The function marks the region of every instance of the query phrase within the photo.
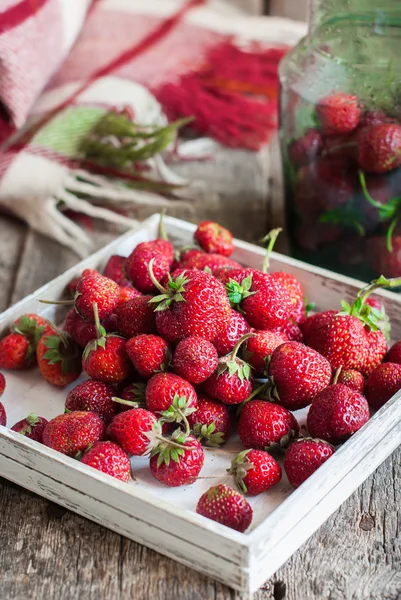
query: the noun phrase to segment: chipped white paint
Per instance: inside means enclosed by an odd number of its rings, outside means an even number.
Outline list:
[[[7,478],[80,514],[204,573],[244,593],[254,592],[274,572],[375,469],[401,443],[401,393],[397,395],[384,407],[316,473],[302,486],[292,493],[285,479],[275,490],[251,500],[255,515],[252,529],[247,534],[240,534],[199,516],[194,511],[198,496],[214,482],[209,479],[200,480],[192,486],[176,489],[165,488],[150,476],[144,458],[133,459],[135,480],[126,485],[0,426],[0,473]],[[145,222],[140,230],[128,233],[12,307],[0,316],[0,332],[4,332],[10,323],[23,312],[39,312],[54,320],[61,320],[60,308],[38,304],[37,297],[55,298],[61,296],[68,281],[87,267],[102,267],[112,253],[128,254],[134,245],[157,236],[158,216],[153,216]],[[8,391],[4,398],[10,425],[33,409],[50,418],[62,412],[66,392],[54,389],[43,381],[37,371],[8,375]],[[352,299],[361,283],[274,253],[271,263],[272,270],[284,269],[295,274],[302,282],[309,300],[316,302],[319,309],[338,307],[340,298]],[[208,451],[202,475],[221,481],[230,481],[225,471],[230,455],[239,445],[235,439],[220,451]],[[249,266],[260,267],[264,250],[237,240],[234,258]],[[380,292],[393,323],[394,338],[401,338],[401,297],[389,292]],[[185,243],[190,242],[195,226],[172,218],[165,218],[165,226],[172,239]],[[296,415],[302,423],[306,411],[301,411]]]

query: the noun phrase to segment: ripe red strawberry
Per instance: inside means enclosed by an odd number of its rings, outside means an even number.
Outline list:
[[[43,439],[43,432],[45,427],[48,423],[48,421],[42,417],[40,417],[33,413],[30,413],[26,418],[16,423],[11,429],[27,437],[28,438],[42,443]]]
[[[196,392],[192,385],[181,377],[173,373],[158,373],[151,378],[148,383],[146,389],[146,402],[149,410],[158,415],[163,414],[170,409],[175,421],[180,422],[179,417],[181,413],[186,417],[197,408],[198,404]]]
[[[0,425],[2,426],[6,426],[6,412],[3,404],[0,401]]]
[[[117,411],[113,398],[116,394],[114,387],[109,384],[91,379],[88,379],[75,386],[68,394],[65,403],[66,412],[79,411],[89,411],[94,413],[101,417],[107,425],[114,417]]]
[[[37,345],[46,328],[46,323],[42,318],[35,314],[26,314],[19,317],[13,324],[10,329],[10,333],[0,341],[0,367],[5,369],[18,370],[29,368],[36,363],[36,351]]]
[[[172,436],[171,440],[167,440],[163,441],[151,451],[150,466],[150,471],[155,478],[166,485],[173,487],[193,484],[196,480],[200,472],[204,462],[204,451],[202,446],[198,440],[192,436],[185,437],[183,433],[177,430],[177,434]],[[174,446],[178,442],[181,447]]]
[[[124,387],[120,395],[119,402],[115,404],[117,404],[117,409],[121,412],[135,408],[147,408],[146,401],[146,384],[141,382],[135,382],[129,384]],[[122,399],[127,402],[126,404],[121,402]]]
[[[309,128],[302,137],[292,142],[289,147],[288,151],[290,160],[296,166],[301,166],[309,163],[319,154],[323,147],[323,140],[320,133],[317,129]]]
[[[276,328],[272,330],[272,331],[286,335],[289,341],[296,341],[302,343],[304,339],[303,334],[301,330],[299,325],[290,319],[286,323],[286,324]]]
[[[139,334],[149,334],[156,331],[156,324],[154,310],[152,304],[148,304],[153,297],[149,295],[144,295],[129,300],[125,303],[116,309],[118,330],[124,337],[129,338],[133,337]]]
[[[99,271],[95,269],[85,269],[80,275],[72,279],[68,285],[67,284],[67,289],[69,293],[72,297],[74,297],[76,293],[77,286],[80,280],[85,277],[95,275],[100,275]]]
[[[365,329],[365,333],[368,346],[368,357],[366,363],[363,365],[362,372],[367,377],[377,366],[383,362],[387,352],[388,346],[386,338],[383,332],[379,330],[375,331],[370,331]]]
[[[349,369],[343,369],[339,374],[336,382],[347,386],[356,391],[363,394],[365,386],[365,379],[363,375],[359,372],[355,370]]]
[[[240,347],[252,334],[245,334],[238,342],[230,354],[220,358],[219,357],[217,370],[204,382],[204,388],[207,394],[227,404],[239,404],[248,398],[252,391],[251,368],[249,364],[236,356]]]
[[[358,126],[361,112],[358,106],[358,99],[356,96],[343,93],[336,93],[320,100],[316,109],[317,115],[321,124],[321,129],[324,134],[328,134],[347,133],[353,130]]]
[[[136,370],[142,377],[149,378],[159,372],[167,370],[171,360],[171,350],[167,342],[162,338],[158,336],[149,334],[142,334],[128,340],[126,346],[127,353]]]
[[[53,326],[53,328],[48,327],[45,334],[39,340],[36,351],[37,362],[42,375],[48,382],[59,387],[63,387],[75,381],[80,375],[82,371],[81,360],[81,349],[70,335]]]
[[[389,399],[401,389],[401,365],[391,362],[387,362],[380,365],[372,372],[368,378],[366,386],[366,397],[370,406],[375,410],[377,410],[383,406]]]
[[[138,290],[144,293],[155,292],[155,286],[150,277],[148,269],[150,261],[153,261],[153,275],[160,282],[169,271],[173,261],[173,253],[165,254],[162,247],[153,242],[142,242],[135,248],[126,260],[125,265],[125,272],[128,279]]]
[[[312,437],[319,438],[336,445],[345,441],[365,424],[369,418],[369,409],[367,401],[361,394],[342,384],[336,384],[328,387],[319,393],[314,399],[310,408],[307,419],[307,427]]]
[[[217,350],[211,342],[196,336],[191,336],[179,342],[174,353],[173,366],[176,373],[193,384],[200,384],[210,377],[216,369],[218,365],[218,357]]]
[[[195,249],[191,249],[183,252],[180,257],[179,267],[185,269],[210,270],[213,274],[217,271],[219,271],[223,268],[240,268],[240,264],[237,262],[225,256],[215,253],[211,254]]]
[[[306,318],[306,315],[304,299],[304,291],[299,281],[292,275],[288,273],[279,271],[270,274],[270,277],[277,282],[288,291],[291,300],[292,306],[290,317],[297,323],[303,322]]]
[[[113,255],[109,257],[109,258],[103,272],[103,275],[116,282],[119,286],[126,287],[131,287],[130,283],[126,278],[124,269],[125,265],[126,257],[118,255]]]
[[[367,240],[367,252],[369,260],[375,272],[389,278],[401,276],[401,236],[398,231],[395,235],[392,236],[392,251],[389,252],[387,245],[387,241],[385,236],[373,236]]]
[[[194,238],[204,251],[205,250],[208,254],[215,253],[226,256],[230,256],[234,250],[233,241],[233,237],[230,231],[218,224],[212,221],[203,221],[198,226],[194,234]]]
[[[161,435],[161,430],[154,413],[142,408],[135,408],[130,410],[119,413],[112,421],[107,430],[107,435],[114,441],[122,447],[122,449],[130,455],[141,456],[149,452],[152,447],[151,435]]]
[[[254,370],[254,376],[263,376],[270,360],[273,352],[280,345],[288,341],[288,337],[283,333],[277,330],[265,331],[254,330],[253,332],[254,336],[247,340],[244,350],[244,357]]]
[[[238,425],[238,431],[241,442],[247,448],[263,449],[266,450],[287,447],[291,440],[297,437],[299,433],[299,426],[297,421],[290,411],[279,405],[257,399],[249,402],[244,406],[241,412]]]
[[[394,343],[388,351],[385,357],[385,362],[395,363],[397,364],[401,364],[401,341],[397,341],[399,342]]]
[[[93,275],[82,278],[78,283],[75,298],[75,307],[79,314],[85,319],[94,322],[93,308],[93,304],[97,303],[99,318],[101,321],[111,313],[115,312],[119,302],[120,292],[120,286],[110,279],[101,275]]]
[[[116,444],[110,441],[98,441],[82,455],[81,461],[82,463],[118,479],[124,482],[128,482],[131,475],[131,463],[126,453]]]
[[[59,415],[50,421],[45,427],[43,434],[43,444],[60,452],[69,456],[75,456],[77,453],[82,452],[90,445],[102,439],[105,432],[105,426],[103,420],[97,415],[93,413],[84,411],[78,411]]]
[[[282,472],[280,465],[270,454],[262,450],[248,449],[241,452],[232,460],[231,467],[228,472],[233,475],[234,481],[239,490],[253,496],[265,492],[276,484],[281,480]]]
[[[95,323],[85,320],[72,308],[67,315],[64,328],[82,348],[85,348],[88,343],[97,337],[96,328]]]
[[[6,386],[6,380],[3,374],[1,372],[0,374],[0,397],[2,396],[5,390]]]
[[[293,441],[286,453],[284,461],[284,468],[290,483],[294,488],[298,487],[307,479],[325,462],[330,458],[336,449],[330,444],[322,440],[309,438],[304,438]]]
[[[369,173],[385,173],[401,165],[401,128],[400,124],[383,123],[368,127],[359,133],[358,140],[359,144],[358,149],[358,158],[360,167],[365,171]]]
[[[332,372],[330,364],[324,357],[314,350],[298,342],[287,342],[276,348],[272,355],[268,370],[272,385],[270,392],[270,397],[286,408],[296,410],[304,407],[311,403],[314,397],[322,390],[330,384]]]
[[[252,508],[243,495],[228,486],[220,483],[219,485],[212,487],[202,495],[198,502],[196,509],[197,513],[203,516],[240,532],[243,532],[251,525],[253,513]]]
[[[233,309],[231,309],[229,322],[222,332],[220,332],[212,342],[216,349],[219,356],[223,356],[231,352],[236,344],[243,335],[249,333],[250,327],[244,317],[240,313]]]
[[[226,286],[227,293],[230,301],[233,306],[240,305],[242,311],[246,319],[250,326],[260,330],[271,329],[284,325],[289,319],[291,313],[292,307],[291,299],[287,290],[269,275],[260,271],[249,269],[232,269],[229,273],[229,280]]]
[[[94,303],[94,318],[97,334],[97,338],[88,343],[82,356],[82,368],[89,377],[108,383],[118,383],[124,381],[130,373],[131,367],[126,350],[126,340],[118,335],[112,334],[107,334],[104,328],[100,324],[97,311],[97,305]]]
[[[168,341],[175,342],[190,336],[198,336],[211,341],[222,331],[227,327],[230,317],[230,304],[223,285],[210,274],[195,270],[177,271],[171,275],[165,288],[158,284],[161,294],[150,301],[155,305],[156,319],[156,324],[159,334]]]
[[[207,446],[216,447],[228,440],[230,434],[232,425],[229,411],[226,405],[205,395],[202,394],[198,396],[198,406],[195,412],[188,416],[188,422],[196,438],[202,443]]]
[[[120,289],[119,302],[119,306],[125,303],[129,300],[136,297],[141,296],[142,296],[142,294],[132,286],[121,286]]]

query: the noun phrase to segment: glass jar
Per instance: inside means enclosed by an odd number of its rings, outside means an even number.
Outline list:
[[[389,277],[401,276],[401,60],[401,2],[393,0],[314,0],[311,4],[309,33],[284,59],[280,66],[281,97],[280,102],[280,133],[285,182],[287,221],[293,255],[303,260],[368,281],[381,273]]]

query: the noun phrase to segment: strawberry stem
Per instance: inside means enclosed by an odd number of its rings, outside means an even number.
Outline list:
[[[183,444],[181,444],[170,439],[164,437],[160,435],[156,435],[155,438],[160,441],[169,445],[173,447],[182,449],[187,450],[196,450],[196,447],[192,446],[187,446]]]
[[[121,398],[117,397],[112,397],[112,400],[117,403],[124,405],[130,406],[133,408],[138,408],[139,404],[136,402],[125,400]]]
[[[337,384],[338,380],[339,377],[342,370],[342,366],[340,366],[337,370],[334,375],[333,380],[331,385],[333,385]]]
[[[262,269],[261,269],[263,273],[267,273],[269,267],[270,261],[270,255],[274,246],[278,236],[282,230],[282,228],[275,228],[268,233],[265,237],[260,240],[261,243],[269,242],[266,249],[266,253],[265,258],[262,265]]]
[[[401,278],[395,278],[387,279],[382,274],[379,278],[373,281],[364,288],[358,293],[357,297],[361,299],[363,304],[370,295],[373,291],[377,289],[386,287],[393,288],[399,287],[401,284]]]
[[[97,338],[98,339],[102,338],[106,335],[106,331],[105,330],[100,323],[98,310],[98,306],[96,302],[93,302],[92,307],[93,307],[94,321],[96,330]]]
[[[393,252],[392,238],[394,230],[397,224],[399,219],[397,215],[391,223],[387,231],[386,236],[386,244],[388,252]]]
[[[164,287],[161,284],[156,278],[153,271],[154,258],[153,258],[149,261],[148,266],[148,272],[151,280],[154,286],[163,294],[169,295],[169,291]]]
[[[73,299],[69,300],[60,300],[58,301],[54,300],[38,299],[38,301],[45,304],[56,305],[72,305],[74,304],[74,300]]]
[[[71,341],[71,336],[66,332],[57,327],[55,324],[46,318],[44,318],[44,320],[49,327],[51,328],[55,335],[57,335],[60,339],[66,349],[68,347]],[[52,333],[48,333],[43,337],[48,337]]]
[[[254,333],[247,333],[238,340],[232,351],[230,355],[230,361],[234,362],[237,356],[238,351],[242,344],[248,339],[252,337],[256,337]]]

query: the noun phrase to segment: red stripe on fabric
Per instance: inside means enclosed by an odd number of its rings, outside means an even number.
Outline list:
[[[80,94],[84,92],[89,86],[100,78],[106,76],[133,59],[153,46],[170,33],[171,30],[179,24],[189,10],[198,6],[205,4],[206,0],[190,0],[184,4],[175,14],[165,20],[139,42],[135,45],[122,53],[110,62],[96,71],[70,96],[41,119],[32,129],[28,131],[22,143],[19,144],[20,149],[26,147],[34,134],[47,123],[60,111],[72,104]],[[13,145],[10,149],[14,149]]]
[[[49,0],[22,0],[17,5],[12,6],[0,13],[0,34],[7,32],[21,24],[30,17],[36,14]]]

